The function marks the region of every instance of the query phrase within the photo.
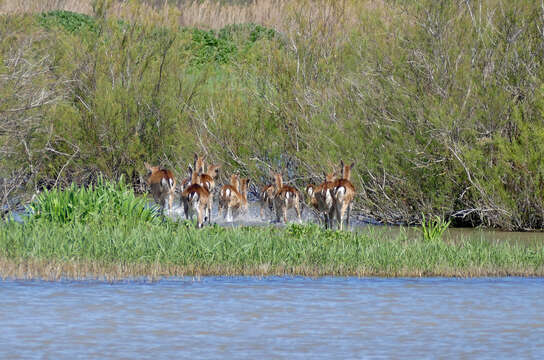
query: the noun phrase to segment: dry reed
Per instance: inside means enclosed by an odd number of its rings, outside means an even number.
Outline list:
[[[144,1],[136,5],[132,2],[124,1],[116,1],[112,3],[107,12],[108,16],[142,22],[152,21],[158,23],[163,22],[165,18],[174,18],[178,26],[195,27],[207,29],[219,29],[230,24],[255,23],[276,29],[280,31],[289,31],[293,25],[292,16],[306,17],[309,24],[318,20],[324,20],[333,27],[342,27],[348,23],[352,24],[358,21],[361,13],[379,11],[380,14],[393,16],[397,12],[383,0],[373,1],[323,0],[316,1],[300,0],[296,1],[280,0],[256,0],[243,4],[207,0],[203,1],[182,1],[175,4],[171,1],[160,2],[160,6],[154,6],[148,1]],[[0,0],[0,14],[27,13],[37,13],[58,10],[63,10],[86,14],[93,15],[93,0],[45,0],[41,1],[27,0],[16,1],[12,0]]]

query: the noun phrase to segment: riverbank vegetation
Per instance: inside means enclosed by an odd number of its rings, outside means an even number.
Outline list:
[[[144,160],[173,168],[181,178],[194,151],[207,154],[212,163],[223,163],[226,175],[236,171],[260,184],[265,182],[270,168],[285,168],[297,187],[317,181],[330,162],[358,160],[351,178],[358,192],[354,209],[384,222],[421,223],[421,213],[451,217],[454,225],[481,225],[513,230],[542,228],[544,224],[544,186],[542,162],[544,151],[544,66],[543,8],[539,2],[492,0],[462,1],[290,1],[160,1],[63,1],[47,2],[0,2],[0,196],[4,210],[12,199],[21,199],[41,188],[95,183],[100,176],[116,180],[123,174],[136,190],[143,190]],[[240,230],[227,230],[227,234],[274,232],[279,239],[288,235],[279,230]],[[13,225],[21,235],[28,225]],[[356,234],[346,235],[355,243]],[[57,11],[59,6],[74,12]]]
[[[215,225],[197,229],[193,222],[177,221],[161,216],[156,208],[149,208],[146,199],[136,197],[132,189],[122,182],[116,183],[100,180],[98,185],[86,188],[70,187],[62,191],[50,191],[40,194],[29,207],[29,215],[20,222],[9,220],[0,223],[0,277],[31,278],[98,278],[116,279],[142,276],[146,277],[220,275],[389,276],[544,276],[544,247],[541,242],[529,243],[492,242],[476,236],[456,241],[446,241],[441,238],[448,224],[439,219],[429,219],[426,223],[427,232],[422,230],[416,238],[403,232],[394,237],[387,237],[382,233],[361,229],[353,231],[326,230],[315,224],[290,224],[285,227],[270,225],[259,227],[223,227]]]
[[[288,225],[285,229],[272,226],[229,228],[213,226],[198,230],[191,223],[166,221],[160,225],[145,223],[135,224],[124,221],[112,221],[108,224],[88,223],[62,224],[39,220],[23,224],[15,223],[3,224],[0,228],[0,277],[60,279],[58,278],[101,278],[116,279],[140,277],[226,275],[376,276],[394,277],[445,276],[465,277],[480,276],[544,276],[544,249],[541,244],[494,243],[480,238],[468,238],[462,242],[429,241],[405,237],[389,238],[370,232],[345,232],[324,230],[316,225]]]

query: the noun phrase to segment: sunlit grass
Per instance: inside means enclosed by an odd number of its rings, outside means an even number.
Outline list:
[[[4,263],[0,276],[25,277],[79,277],[83,276],[117,278],[136,276],[230,275],[283,275],[287,274],[311,276],[337,275],[342,276],[500,276],[511,275],[544,276],[544,250],[541,245],[528,246],[505,243],[493,244],[482,239],[467,239],[459,243],[433,242],[409,239],[403,235],[390,239],[371,233],[346,232],[325,230],[316,225],[290,225],[285,228],[267,227],[255,227],[226,228],[211,226],[198,231],[192,223],[167,221],[160,224],[139,222],[135,224],[125,221],[83,224],[79,223],[57,223],[41,219],[23,224],[10,222],[0,226],[0,257]]]
[[[54,223],[98,222],[102,223],[110,221],[114,224],[121,220],[129,223],[140,222],[147,222],[157,224],[161,222],[157,207],[149,206],[145,197],[136,196],[132,188],[126,184],[122,178],[119,182],[106,181],[100,177],[96,185],[91,185],[87,187],[80,187],[73,184],[66,189],[61,189],[45,190],[38,195],[34,201],[26,207],[31,215],[29,221],[34,221],[42,219]]]
[[[431,216],[427,219],[424,215],[422,216],[421,231],[424,241],[437,241],[441,240],[444,233],[447,230],[451,223],[451,219],[447,221],[441,217],[437,216]]]

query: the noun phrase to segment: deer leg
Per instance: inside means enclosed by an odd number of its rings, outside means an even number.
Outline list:
[[[281,206],[278,202],[274,202],[275,211],[276,215],[276,222],[280,223],[281,221],[280,216],[281,218]]]
[[[232,210],[231,206],[228,206],[227,209],[227,220],[228,222],[232,222]]]
[[[171,212],[173,208],[174,194],[175,193],[171,192],[169,194],[169,209]]]
[[[202,228],[203,226],[203,210],[200,206],[198,209],[197,216],[197,226],[198,228]]]
[[[211,224],[211,212],[213,204],[213,196],[210,196],[209,200],[206,207],[207,209],[207,214],[208,224]]]
[[[338,229],[342,230],[342,221],[341,206],[338,205],[340,204],[336,204],[335,209],[336,217],[337,219]]]
[[[349,229],[350,223],[350,216],[352,208],[352,203],[350,202],[347,208],[347,214],[346,223],[347,229]]]
[[[302,223],[301,215],[300,204],[301,203],[297,202],[295,204],[295,210],[297,214],[299,224],[300,223]]]

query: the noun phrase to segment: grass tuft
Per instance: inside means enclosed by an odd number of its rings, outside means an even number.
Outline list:
[[[440,241],[444,233],[448,228],[451,223],[451,219],[447,221],[438,215],[429,217],[430,218],[426,219],[424,213],[422,216],[421,230],[424,240],[430,242]]]
[[[28,205],[28,210],[31,215],[27,221],[43,220],[54,223],[66,224],[70,223],[109,222],[114,224],[121,220],[133,223],[140,222],[146,223],[159,224],[162,220],[156,207],[148,205],[146,197],[137,197],[132,188],[125,183],[122,177],[119,182],[107,181],[100,177],[97,184],[86,187],[80,187],[73,184],[65,189],[56,188],[51,190],[44,189],[33,202]]]

